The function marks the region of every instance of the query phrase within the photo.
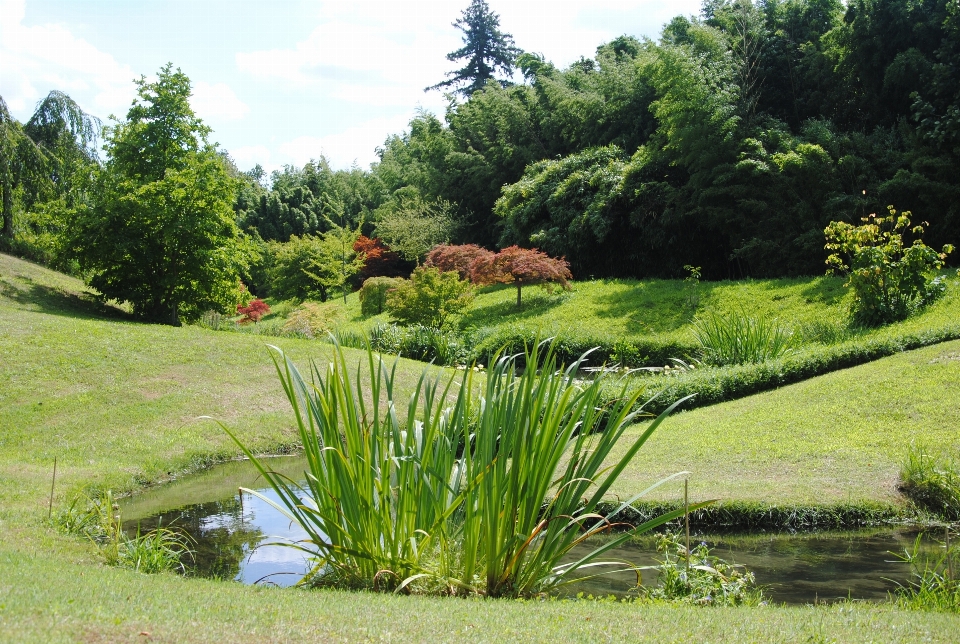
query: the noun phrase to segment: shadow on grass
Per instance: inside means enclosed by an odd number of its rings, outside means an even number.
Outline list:
[[[680,281],[674,280],[655,280],[648,282],[641,282],[629,280],[611,280],[605,283],[619,287],[616,292],[606,293],[598,296],[594,299],[598,306],[594,311],[595,316],[603,318],[626,319],[628,331],[635,334],[668,333],[689,325],[696,315],[698,303],[707,300],[714,289],[710,284],[702,283],[695,289]]]
[[[501,286],[487,287],[484,291],[490,293],[508,290],[512,296],[506,300],[470,309],[462,316],[462,325],[479,327],[499,325],[508,322],[516,322],[543,315],[562,303],[567,298],[567,292],[557,289],[552,294],[537,286],[528,286],[523,289],[521,307],[517,307],[515,299],[516,289],[511,284]]]
[[[0,298],[7,299],[15,303],[25,310],[32,310],[50,314],[83,319],[108,319],[133,320],[132,316],[118,307],[99,301],[93,293],[87,292],[76,293],[38,283],[23,275],[16,275],[16,283],[0,280]]]

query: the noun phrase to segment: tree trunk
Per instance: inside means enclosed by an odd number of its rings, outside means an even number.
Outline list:
[[[12,191],[11,186],[9,181],[3,181],[2,186],[2,215],[3,219],[2,226],[2,237],[12,241],[13,237],[13,214]]]
[[[522,286],[518,281],[516,285],[517,287],[517,308],[521,308],[521,292]]]

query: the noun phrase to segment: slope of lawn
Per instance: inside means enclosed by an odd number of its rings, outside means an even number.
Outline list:
[[[952,641],[960,621],[957,616],[904,612],[888,606],[845,606],[808,608],[716,609],[600,603],[478,601],[250,587],[171,575],[148,576],[104,566],[92,544],[56,533],[46,521],[53,457],[59,461],[54,508],[62,508],[80,486],[94,485],[123,491],[239,452],[217,425],[196,418],[204,413],[223,419],[260,450],[271,451],[290,445],[292,434],[285,403],[262,340],[248,335],[136,324],[124,318],[124,312],[90,303],[78,282],[0,254],[0,642],[167,642],[332,640],[345,641],[543,641],[647,640],[669,641]],[[281,338],[278,343],[302,364],[309,357],[324,357],[327,347],[315,342]],[[411,386],[421,365],[402,363],[402,386]],[[670,425],[660,437],[679,430]]]
[[[960,341],[952,341],[884,358],[868,364],[825,375],[769,392],[680,414],[666,420],[648,442],[619,482],[618,495],[644,489],[650,480],[686,469],[697,497],[776,504],[812,505],[862,502],[896,504],[904,502],[896,489],[899,469],[911,445],[924,446],[939,454],[960,454]],[[681,498],[682,492],[674,485],[657,490],[652,498]],[[637,433],[644,427],[639,425],[629,431]]]

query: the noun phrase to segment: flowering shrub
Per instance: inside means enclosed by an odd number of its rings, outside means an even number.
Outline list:
[[[253,300],[246,306],[237,305],[237,313],[243,316],[239,321],[242,324],[253,322],[258,323],[262,317],[270,312],[269,304],[258,298]]]

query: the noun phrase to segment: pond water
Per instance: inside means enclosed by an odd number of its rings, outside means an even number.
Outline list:
[[[249,461],[237,461],[214,467],[207,471],[121,501],[121,512],[127,528],[148,530],[160,525],[184,529],[195,541],[195,560],[185,560],[190,574],[253,583],[294,584],[310,567],[305,554],[293,548],[266,544],[282,539],[295,541],[306,536],[296,525],[292,526],[276,509],[253,495],[238,495],[239,486],[258,490],[276,500]],[[917,531],[905,528],[838,533],[695,536],[696,542],[705,541],[713,550],[713,554],[751,570],[771,601],[798,604],[844,599],[884,600],[898,583],[906,583],[911,577],[910,567],[892,555],[913,546]],[[636,574],[628,572],[584,582],[571,590],[596,595],[627,594],[636,582]],[[640,566],[655,565],[660,557],[652,538],[641,539],[610,552],[609,558],[624,559]],[[295,479],[301,478],[305,463],[299,456],[270,459],[271,468]],[[656,584],[656,570],[643,570],[643,583]],[[930,541],[926,547],[938,547]]]

